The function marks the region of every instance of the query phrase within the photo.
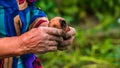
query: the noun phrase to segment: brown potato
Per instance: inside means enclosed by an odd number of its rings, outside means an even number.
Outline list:
[[[62,29],[66,32],[70,30],[69,27],[66,22],[64,18],[60,17],[55,17],[51,19],[48,26],[50,27],[54,27],[60,29]]]

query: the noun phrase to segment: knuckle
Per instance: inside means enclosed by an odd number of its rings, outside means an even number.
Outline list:
[[[54,47],[49,50],[56,51],[57,49],[57,47]]]
[[[65,34],[63,30],[59,30],[59,35],[62,35],[60,36],[64,35],[65,35]]]
[[[46,27],[42,27],[42,26],[38,28],[40,32],[41,31],[43,32],[47,31]]]
[[[72,31],[70,33],[73,35],[77,34],[76,33],[76,32],[75,28],[70,27],[72,28],[70,30]]]
[[[55,41],[51,42],[52,45],[57,45],[59,44]]]
[[[63,34],[63,33],[62,29],[55,29],[55,31],[54,29],[55,33],[59,35],[59,36]]]
[[[48,36],[49,40],[55,39],[54,38],[54,36],[50,35]]]
[[[46,34],[43,34],[44,39],[45,38],[49,38],[50,37]]]
[[[49,41],[45,41],[45,47],[46,47],[50,44]]]

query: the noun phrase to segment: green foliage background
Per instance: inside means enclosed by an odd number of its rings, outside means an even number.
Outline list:
[[[64,17],[69,24],[71,26],[75,28],[76,28],[76,34],[74,42],[71,45],[66,51],[60,51],[52,53],[42,54],[44,55],[39,55],[40,58],[42,63],[43,63],[43,68],[120,68],[120,0],[37,0],[36,5],[38,7],[42,9],[47,15],[49,19],[54,18],[52,17],[59,16]]]

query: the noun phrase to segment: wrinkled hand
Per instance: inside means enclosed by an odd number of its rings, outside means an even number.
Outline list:
[[[74,38],[76,32],[74,28],[70,27],[70,31],[68,31],[65,35],[65,37],[67,38],[63,39],[63,41],[59,43],[58,48],[58,50],[66,50],[69,45],[73,42]]]
[[[21,44],[21,47],[25,47],[23,49],[27,50],[24,52],[29,53],[43,53],[52,51],[56,51],[57,49],[58,42],[57,41],[61,42],[62,41],[63,41],[62,37],[61,37],[63,33],[64,32],[60,29],[53,28],[47,27],[41,27],[37,28],[34,28],[24,34],[20,36],[20,41],[24,43]],[[69,35],[72,37],[73,34],[71,36],[71,32],[72,31],[68,32],[68,36]],[[69,41],[73,39],[71,38],[72,39],[66,40],[66,43],[68,41],[70,43]],[[65,44],[63,45],[67,45],[66,44],[64,41]]]

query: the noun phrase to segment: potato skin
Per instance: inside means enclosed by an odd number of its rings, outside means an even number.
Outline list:
[[[66,22],[64,18],[60,17],[55,17],[51,19],[48,26],[51,27],[58,28],[59,29],[63,29],[65,31],[63,32],[68,32],[70,30],[69,27]]]

